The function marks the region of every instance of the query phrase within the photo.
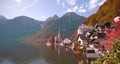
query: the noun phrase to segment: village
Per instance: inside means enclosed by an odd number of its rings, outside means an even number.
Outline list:
[[[49,39],[48,39],[41,41],[47,45],[45,46],[59,46],[63,47],[68,50],[68,49],[72,51],[72,52],[78,56],[80,55],[84,57],[86,59],[85,61],[89,64],[93,64],[93,61],[100,57],[106,55],[104,54],[108,53],[113,43],[114,40],[115,42],[115,40],[120,38],[119,34],[120,35],[119,31],[120,33],[120,26],[119,28],[120,22],[120,17],[118,16],[119,17],[115,17],[113,22],[111,23],[107,22],[103,23],[96,23],[96,25],[94,26],[88,26],[84,24],[81,24],[75,32],[73,33],[72,38],[67,38],[63,39],[60,37],[62,37],[60,32],[60,28],[57,36],[52,35]],[[82,59],[78,61],[78,64],[84,64],[84,60],[83,62]]]

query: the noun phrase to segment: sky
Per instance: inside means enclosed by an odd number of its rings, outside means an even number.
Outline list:
[[[46,18],[51,17],[55,15],[58,15],[60,17],[66,13],[69,12],[74,12],[79,15],[81,16],[88,17],[92,14],[96,13],[96,12],[99,8],[106,0],[0,0],[0,15],[2,15],[8,18],[9,19],[11,19],[18,16],[27,16],[35,19],[44,21]]]

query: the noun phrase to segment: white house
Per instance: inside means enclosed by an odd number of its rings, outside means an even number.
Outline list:
[[[80,45],[83,45],[83,41],[79,35],[78,39],[78,43],[79,41]]]
[[[65,44],[71,44],[72,42],[70,39],[66,38],[65,38],[62,43]]]

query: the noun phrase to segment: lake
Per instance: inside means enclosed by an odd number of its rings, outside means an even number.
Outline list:
[[[0,64],[78,64],[78,63],[75,56],[72,52],[68,50],[69,51],[66,51],[62,48],[58,47],[57,51],[56,49],[55,51],[54,47],[48,47],[43,44],[39,42],[35,42],[29,43],[31,42],[17,41],[3,41],[1,42],[0,43]]]

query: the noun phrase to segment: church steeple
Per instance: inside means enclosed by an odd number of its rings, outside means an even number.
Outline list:
[[[58,39],[60,39],[61,38],[60,29],[59,27],[58,35]]]

